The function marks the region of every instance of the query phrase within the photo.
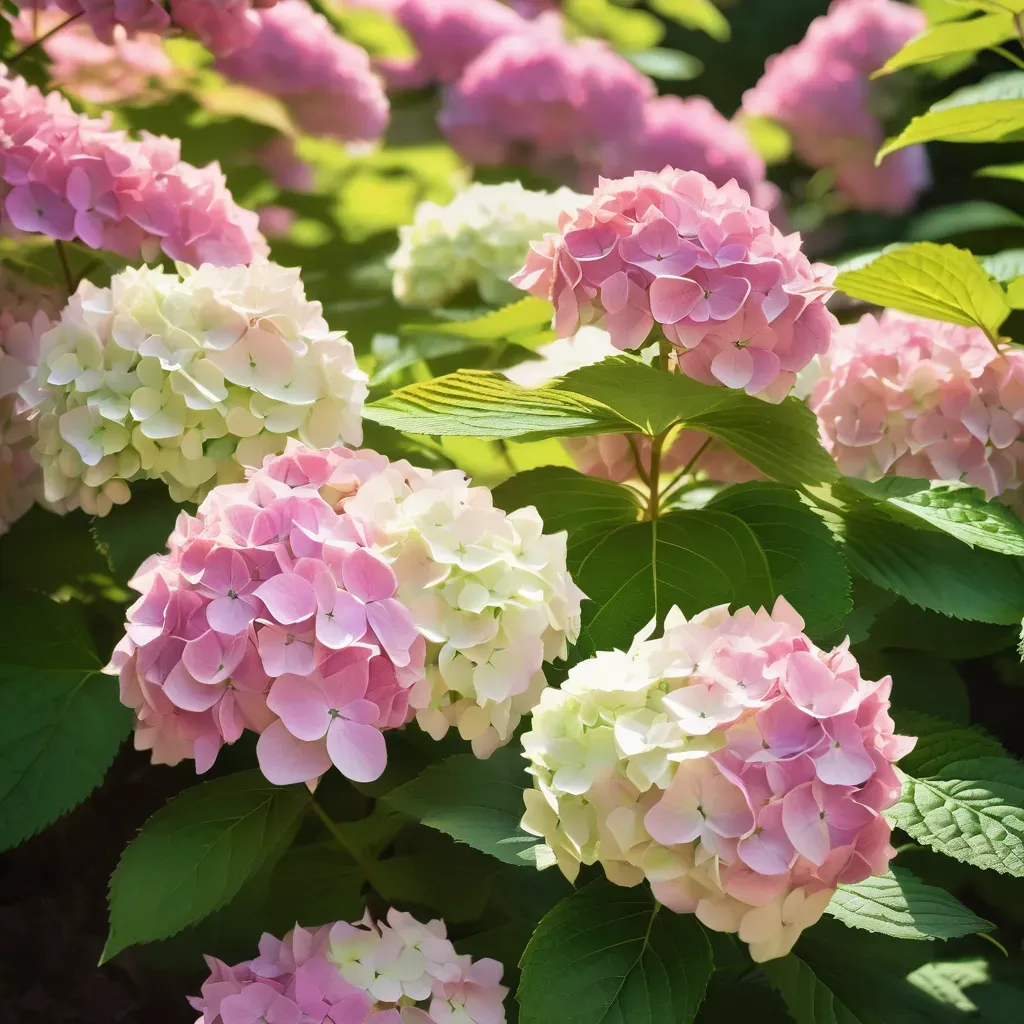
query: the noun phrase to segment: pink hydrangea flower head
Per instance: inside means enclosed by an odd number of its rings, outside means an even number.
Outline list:
[[[255,14],[260,29],[251,44],[217,60],[216,68],[226,76],[281,99],[300,128],[308,134],[331,137],[344,142],[375,142],[383,133],[388,123],[389,104],[380,80],[371,70],[369,56],[362,48],[338,36],[325,17],[311,8],[306,0],[282,0],[273,7]]]
[[[1024,440],[1021,435],[1024,418],[1024,355],[1016,350],[998,351],[980,329],[946,324],[887,310],[877,319],[871,315],[837,330],[832,350],[821,360],[822,372],[809,401],[818,418],[822,440],[844,474],[875,480],[887,475],[963,482],[984,489],[989,499],[1024,485]]]
[[[151,33],[138,33],[130,37],[123,25],[114,25],[110,43],[100,41],[87,24],[79,22],[54,32],[42,46],[51,62],[49,70],[51,81],[63,90],[96,104],[113,104],[144,96],[151,83],[170,81],[174,73],[174,64],[164,50],[159,37]],[[28,45],[38,36],[56,28],[67,18],[62,11],[48,10],[40,15],[24,12],[13,24],[14,37],[23,45]]]
[[[448,92],[438,120],[450,143],[472,163],[525,165],[579,187],[591,188],[601,167],[601,147],[642,121],[645,103],[655,95],[652,82],[604,43],[590,38],[569,42],[563,37],[558,16],[543,16],[517,33],[501,37],[472,62]]]
[[[231,265],[246,263],[266,252],[266,244],[258,230],[258,216],[235,205],[217,163],[199,169],[180,160],[180,147],[176,141],[143,133],[139,142],[109,127],[109,122],[78,115],[58,93],[43,94],[0,65],[0,135],[9,141],[0,155],[0,215],[19,230],[117,252],[128,259],[155,258],[161,249],[173,259]]]
[[[891,763],[912,749],[914,741],[896,735],[888,711],[891,680],[865,681],[846,643],[826,653],[806,638],[800,617],[781,596],[772,611],[713,607],[688,620],[675,608],[667,614],[663,638],[650,640],[655,623],[639,633],[629,652],[605,652],[574,667],[562,688],[545,690],[523,744],[535,788],[526,792],[525,830],[544,838],[552,857],[571,880],[583,864],[600,863],[611,881],[630,886],[647,879],[658,901],[679,913],[693,913],[710,929],[739,934],[756,962],[787,955],[800,933],[820,917],[837,886],[883,873],[895,852],[889,844],[890,827],[881,812],[898,801],[901,785]]]
[[[525,22],[514,10],[497,0],[356,0],[356,6],[372,7],[392,15],[408,34],[417,51],[414,59],[382,61],[380,67],[391,87],[401,89],[420,88],[435,82],[446,84],[456,81],[467,66],[493,42],[506,35],[522,31]]]
[[[40,339],[52,326],[52,317],[56,315],[56,302],[51,294],[0,268],[0,534],[6,533],[11,524],[31,507],[42,495],[42,476],[30,450],[35,440],[35,428],[29,405],[17,392],[33,378],[39,357]]]
[[[750,194],[755,205],[768,210],[772,210],[779,200],[778,188],[765,180],[766,168],[763,160],[742,128],[727,119],[704,97],[683,98],[667,95],[652,100],[645,105],[642,119],[632,132],[613,137],[604,147],[601,172],[608,178],[626,177],[637,171],[656,172],[668,167],[699,171],[720,188],[733,179]]]
[[[504,968],[498,961],[457,954],[440,919],[423,924],[410,915],[390,909],[385,920],[373,920],[368,913],[357,923],[339,922],[308,930],[298,925],[281,940],[264,933],[257,957],[232,967],[207,956],[210,973],[198,996],[188,1002],[202,1014],[197,1024],[312,1024],[325,1021],[347,1024],[505,1024],[503,1001],[509,990],[500,984]]]
[[[30,11],[56,7],[67,15],[84,16],[89,26],[99,40],[108,44],[113,42],[118,28],[132,35],[140,32],[161,34],[177,29],[195,36],[214,53],[222,54],[248,45],[258,32],[254,9],[273,6],[278,0],[170,0],[169,5],[155,0],[17,0],[17,6]]]
[[[372,781],[387,763],[383,731],[402,726],[416,713],[434,733],[454,724],[482,755],[506,740],[543,685],[542,662],[565,653],[566,638],[578,631],[579,597],[565,570],[565,535],[545,536],[533,509],[509,515],[491,508],[485,488],[470,489],[461,473],[433,474],[364,450],[308,448],[293,440],[281,456],[270,456],[245,482],[214,487],[194,518],[182,512],[165,554],[149,558],[130,583],[142,596],[129,610],[125,634],[107,670],[120,676],[122,701],[136,712],[136,747],[152,750],[158,764],[194,757],[199,772],[209,767],[223,743],[233,743],[246,728],[261,734],[256,749],[264,775],[276,784],[315,780],[333,765],[354,781]]]
[[[918,194],[930,184],[930,172],[924,147],[916,147],[888,156],[878,168],[873,159],[885,136],[885,127],[873,111],[877,91],[886,89],[884,82],[872,82],[869,77],[927,24],[923,10],[892,0],[835,0],[827,14],[814,20],[802,42],[768,59],[764,76],[743,98],[743,108],[748,114],[776,119],[790,132],[797,155],[812,167],[831,169],[839,187],[858,208],[898,214],[911,208]]]
[[[581,323],[601,323],[618,349],[634,349],[645,345],[656,323],[675,348],[679,370],[708,384],[739,388],[778,402],[792,389],[797,373],[817,354],[826,352],[835,321],[825,306],[835,271],[821,264],[812,265],[801,251],[799,234],[784,236],[734,181],[719,189],[700,172],[666,169],[659,173],[640,172],[629,178],[601,181],[590,202],[561,216],[558,232],[533,245],[525,267],[511,280],[520,287],[555,304],[555,329],[561,338],[573,335]]]

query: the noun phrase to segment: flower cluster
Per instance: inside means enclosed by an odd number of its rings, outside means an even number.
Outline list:
[[[744,95],[743,108],[749,114],[776,119],[790,132],[796,153],[810,166],[832,170],[838,187],[861,209],[901,213],[911,208],[918,193],[930,183],[930,171],[924,146],[909,147],[889,156],[876,168],[873,158],[885,138],[885,127],[876,113],[882,83],[872,83],[870,76],[927,25],[923,10],[894,0],[835,0],[827,14],[813,21],[803,41],[770,58],[760,81]]]
[[[368,914],[356,924],[338,922],[310,930],[297,926],[281,940],[264,933],[257,958],[232,966],[207,956],[210,975],[190,1005],[202,1014],[197,1024],[320,1024],[325,1021],[342,1024],[505,1024],[503,1001],[509,989],[500,984],[504,968],[498,961],[457,954],[440,919],[423,924],[410,915],[390,908],[386,920],[374,921]]]
[[[161,34],[176,28],[195,36],[215,54],[225,54],[248,45],[259,31],[254,8],[272,7],[278,0],[170,0],[169,5],[155,0],[15,0],[18,7],[29,11],[56,8],[71,16],[84,16],[95,35],[103,42],[109,43],[114,39],[117,28],[123,28],[130,35],[140,32]]]
[[[420,88],[433,82],[451,83],[458,79],[467,65],[496,40],[505,35],[521,31],[525,24],[518,14],[498,0],[355,0],[355,5],[370,7],[390,13],[407,32],[417,51],[414,59],[382,61],[380,67],[392,87],[405,89]]]
[[[41,495],[41,481],[37,466],[30,452],[34,437],[26,403],[18,396],[18,389],[30,380],[37,364],[41,337],[51,326],[58,309],[52,295],[0,268],[0,534],[5,533],[13,522],[28,510]]]
[[[894,851],[889,844],[890,827],[880,812],[897,801],[901,787],[891,763],[912,748],[913,741],[895,735],[887,710],[892,678],[865,682],[846,643],[827,654],[805,637],[801,617],[780,596],[772,612],[714,607],[687,621],[675,608],[667,615],[663,639],[649,641],[654,623],[639,634],[629,652],[605,652],[573,668],[563,688],[545,690],[523,742],[535,788],[527,791],[523,827],[544,839],[565,875],[575,878],[581,864],[600,863],[613,883],[633,886],[647,878],[657,899],[675,912],[694,913],[710,929],[738,933],[756,962],[783,956],[824,910],[837,886],[885,872]]]
[[[139,98],[144,95],[151,82],[167,82],[174,74],[174,64],[163,48],[160,38],[152,33],[138,33],[130,37],[123,25],[114,26],[109,44],[99,41],[87,24],[75,23],[53,32],[42,45],[51,62],[49,72],[51,81],[63,90],[95,104],[111,104]],[[38,14],[24,12],[13,24],[14,37],[25,46],[57,27],[66,19],[62,12],[51,10]]]
[[[406,724],[415,710],[423,727],[438,736],[454,723],[482,757],[506,740],[543,688],[542,660],[564,655],[566,640],[578,632],[579,596],[565,571],[565,535],[545,536],[535,509],[506,514],[492,507],[488,490],[470,487],[460,472],[434,474],[369,452],[337,448],[315,452],[290,439],[284,455],[268,457],[246,482],[215,487],[194,517],[182,513],[166,554],[149,559],[131,583],[143,595],[129,610],[125,634],[107,671],[120,673],[122,700],[136,711],[136,747],[151,750],[157,764],[194,758],[199,772],[209,768],[222,744],[234,742],[246,727],[261,734],[256,750],[265,776],[278,784],[315,779],[333,764],[350,778],[364,781],[379,777],[387,758],[381,731]]]
[[[822,372],[809,401],[818,417],[822,440],[844,474],[875,480],[887,475],[965,482],[983,489],[990,498],[1024,485],[1024,354],[1017,350],[998,351],[981,330],[937,322],[887,310],[877,319],[871,315],[837,330],[831,351],[821,360]]]
[[[495,185],[473,184],[445,206],[429,201],[418,205],[413,224],[399,228],[400,246],[388,264],[394,272],[393,289],[397,300],[405,306],[438,307],[469,286],[475,285],[483,301],[496,306],[513,301],[518,291],[508,280],[522,265],[532,240],[556,229],[560,214],[579,205],[584,198],[564,187],[553,193],[528,191],[518,181]]]
[[[289,435],[318,447],[361,441],[361,409],[368,389],[349,342],[325,323],[319,303],[306,300],[298,272],[261,260],[229,270],[206,264],[195,270],[182,264],[174,274],[146,267],[119,272],[106,289],[83,281],[54,328],[43,337],[36,381],[21,390],[38,420],[37,458],[43,468],[46,498],[58,506],[102,515],[129,498],[128,481],[149,478],[165,480],[175,501],[197,500],[218,481],[241,479],[243,466],[258,466],[266,454],[282,450]]]
[[[0,137],[8,140],[0,157],[0,200],[6,217],[16,229],[117,252],[129,259],[155,258],[161,249],[173,259],[229,265],[247,263],[267,249],[258,230],[258,215],[236,206],[217,163],[201,169],[181,161],[178,141],[143,133],[142,141],[133,141],[123,132],[110,129],[108,121],[79,116],[57,92],[45,95],[0,65]]]
[[[558,15],[543,15],[517,32],[501,36],[474,60],[448,92],[438,122],[455,149],[473,164],[507,164],[522,166],[590,189],[601,168],[601,152],[606,143],[642,121],[645,103],[655,95],[653,82],[602,42],[591,39],[566,41]]]
[[[618,349],[633,349],[645,344],[656,322],[677,350],[678,369],[699,381],[744,390],[778,402],[792,389],[797,372],[828,347],[835,321],[824,304],[831,291],[832,268],[810,263],[801,251],[799,234],[784,236],[734,181],[719,189],[701,173],[666,169],[659,173],[644,172],[620,180],[603,180],[585,206],[560,218],[559,231],[532,245],[525,267],[511,280],[521,288],[553,302],[558,336],[573,336],[581,323],[601,322]]]
[[[642,120],[631,132],[624,130],[622,135],[610,139],[603,149],[602,172],[605,177],[617,178],[631,175],[636,171],[658,172],[667,167],[698,171],[720,187],[734,180],[751,195],[753,204],[769,211],[777,205],[779,198],[778,188],[765,180],[766,170],[765,163],[742,128],[721,115],[707,98],[697,96],[684,99],[667,94],[645,104]]]
[[[360,47],[338,36],[325,17],[312,9],[305,0],[282,0],[273,7],[258,13],[259,32],[250,45],[218,60],[215,68],[228,77],[281,99],[302,131],[347,142],[375,141],[382,135],[388,123],[389,104],[380,81],[371,69],[369,55]]]
[[[505,371],[506,377],[525,387],[538,387],[584,366],[592,365],[618,353],[606,331],[589,326],[581,328],[574,338],[557,340],[539,348],[536,354],[542,358],[522,362]],[[564,438],[563,444],[582,473],[620,482],[636,479],[642,475],[637,468],[638,461],[648,479],[650,470],[650,440],[643,435],[604,434],[596,436]],[[703,447],[709,439],[703,432],[685,428],[669,439],[662,453],[661,467],[664,472],[682,470],[694,461],[693,470],[715,482],[738,483],[762,479],[762,475],[748,462],[717,441]]]

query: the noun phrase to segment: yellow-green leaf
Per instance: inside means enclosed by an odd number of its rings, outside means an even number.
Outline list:
[[[873,77],[884,75],[912,66],[929,62],[962,53],[969,53],[1001,44],[1018,36],[1010,14],[1001,13],[988,15],[963,21],[947,22],[937,25],[914,37],[883,66]]]
[[[1011,180],[1024,181],[1024,163],[1014,163],[1016,164],[998,165],[989,166],[981,169],[976,172],[977,176]]]
[[[914,144],[936,141],[979,143],[1014,140],[1024,129],[1024,71],[1014,71],[991,76],[981,83],[959,90],[933,106],[924,114],[914,118],[899,135],[888,140],[879,151],[876,158],[877,164],[890,153]]]
[[[969,252],[951,245],[922,242],[886,251],[861,267],[843,272],[837,277],[836,288],[855,298],[925,317],[968,326],[977,326],[994,336],[1010,312],[1003,290]]]
[[[658,14],[681,25],[685,28],[700,30],[719,41],[727,41],[731,36],[731,30],[728,21],[711,0],[649,0],[649,6]]]
[[[651,13],[641,10],[629,10],[612,3],[608,0],[564,0],[563,9],[567,18],[583,29],[585,33],[605,38],[617,48],[625,52],[640,51],[655,47],[662,41],[665,31],[664,24]]]

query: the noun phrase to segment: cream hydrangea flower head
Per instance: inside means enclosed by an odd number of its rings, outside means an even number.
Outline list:
[[[525,260],[531,241],[557,229],[559,213],[579,206],[584,198],[566,187],[551,193],[526,190],[518,181],[494,185],[474,184],[457,195],[447,206],[425,201],[417,208],[413,224],[400,228],[400,246],[388,264],[394,272],[393,293],[401,304],[427,308],[442,305],[465,287],[475,284],[484,303],[502,305],[522,296],[508,281]]]
[[[148,267],[126,269],[114,277],[108,289],[82,282],[55,327],[42,338],[40,365],[34,382],[22,388],[22,397],[34,407],[40,437],[34,453],[43,468],[46,498],[58,507],[103,515],[130,498],[129,482],[150,477],[165,480],[175,501],[198,501],[216,483],[243,478],[243,467],[259,465],[265,455],[283,450],[289,434],[316,448],[361,442],[361,411],[368,389],[350,343],[324,321],[320,304],[307,300],[297,271],[261,259],[249,266],[192,268],[179,263],[176,274]]]
[[[579,634],[581,594],[566,569],[566,534],[546,535],[540,516],[532,506],[508,514],[494,507],[489,489],[471,486],[461,471],[433,473],[396,462],[388,470],[362,483],[356,495],[345,502],[345,512],[374,525],[383,556],[390,560],[399,580],[397,596],[409,609],[428,643],[429,705],[416,713],[420,726],[438,740],[453,725],[481,758],[508,741],[522,717],[536,703],[545,685],[542,663],[564,656]]]

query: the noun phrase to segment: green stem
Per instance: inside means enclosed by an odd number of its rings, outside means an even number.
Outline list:
[[[55,243],[58,256],[63,272],[68,293],[69,298],[74,292],[76,286],[74,276],[71,270],[68,258],[63,242],[58,239]]]
[[[683,490],[692,482],[688,478],[692,476],[697,462],[712,443],[714,438],[708,437],[701,445],[683,469],[663,492],[662,499],[663,503]]]
[[[634,463],[638,476],[644,484],[650,487],[650,477],[646,468],[644,467],[643,462],[636,439],[632,434],[625,435],[631,451]]]
[[[645,518],[650,521],[659,518],[661,501],[660,490],[660,482],[662,453],[665,441],[672,427],[653,438],[651,442],[651,453],[649,479],[649,487],[650,493],[647,511]]]
[[[1018,57],[1010,51],[1001,46],[992,46],[991,50],[1010,62],[1020,69],[1024,69],[1024,60]]]
[[[15,64],[29,53],[38,47],[58,32],[84,15],[85,11],[83,10],[71,16],[17,52],[6,62],[9,67]]]
[[[373,865],[361,853],[350,844],[334,821],[313,797],[310,802],[310,806],[336,841],[339,847],[359,866],[368,881],[371,876]]]

